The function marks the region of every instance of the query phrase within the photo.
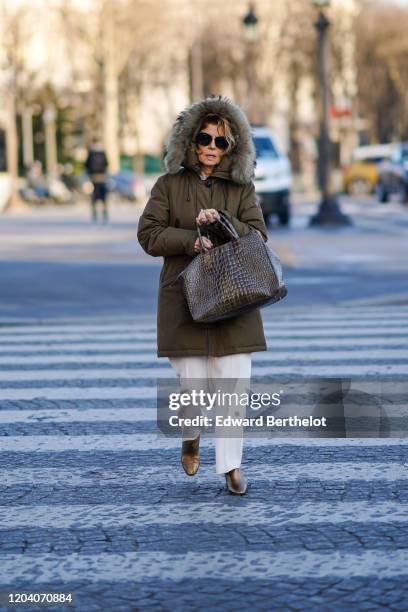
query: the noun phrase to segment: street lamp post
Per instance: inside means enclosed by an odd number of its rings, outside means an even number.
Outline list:
[[[203,58],[201,37],[201,33],[196,36],[196,37],[191,46],[190,62],[191,80],[191,101],[195,102],[203,98],[204,93],[203,72]]]
[[[328,30],[330,22],[324,12],[324,8],[330,5],[330,0],[312,0],[314,5],[319,8],[319,14],[315,26],[318,33],[318,59],[320,102],[319,158],[318,162],[319,174],[319,179],[321,194],[321,200],[317,214],[313,215],[310,220],[310,225],[349,225],[352,223],[350,217],[341,212],[338,200],[335,195],[330,192],[330,170],[331,162],[329,132],[329,96],[328,73]]]
[[[191,11],[191,23],[194,23],[194,28],[192,29],[193,39],[192,37],[189,58],[190,92],[191,102],[196,102],[200,100],[204,97],[204,85],[203,48],[204,26],[202,10],[202,4],[201,0],[194,0],[189,3]]]
[[[251,123],[256,123],[257,119],[256,90],[256,71],[257,49],[256,47],[258,39],[258,19],[255,13],[255,8],[253,4],[250,4],[247,14],[243,17],[242,21],[246,42],[246,71],[247,89],[246,110]]]

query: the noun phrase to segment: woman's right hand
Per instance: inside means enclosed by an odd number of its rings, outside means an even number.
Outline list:
[[[204,246],[208,249],[213,248],[213,244],[210,239],[206,238],[208,237],[203,236],[202,238]],[[194,245],[194,251],[198,253],[202,251],[201,246],[199,238],[197,238]]]

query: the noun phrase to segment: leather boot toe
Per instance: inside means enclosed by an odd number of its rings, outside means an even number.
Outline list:
[[[227,487],[230,493],[237,495],[244,495],[247,490],[247,482],[241,469],[240,468],[236,468],[225,474]]]
[[[187,475],[192,476],[196,474],[199,468],[200,463],[199,448],[200,435],[196,439],[192,440],[186,440],[182,442],[181,462],[184,470]]]

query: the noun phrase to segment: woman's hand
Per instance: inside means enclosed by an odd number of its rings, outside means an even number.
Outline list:
[[[200,225],[204,225],[213,223],[219,220],[219,214],[217,210],[213,209],[201,209],[197,218],[196,219],[197,224]]]
[[[206,238],[208,237],[203,236],[202,238],[204,246],[208,249],[213,248],[213,244],[210,239]],[[201,246],[199,238],[197,238],[194,245],[194,251],[198,253],[202,251]]]

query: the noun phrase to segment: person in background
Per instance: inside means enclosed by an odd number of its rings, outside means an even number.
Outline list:
[[[46,178],[43,173],[43,169],[41,161],[35,160],[28,169],[27,174],[27,185],[28,189],[32,189],[34,192],[36,197],[40,199],[46,199],[49,195]]]
[[[97,206],[97,202],[100,201],[103,206],[103,218],[106,223],[108,221],[107,194],[107,175],[108,161],[105,152],[101,143],[97,138],[94,138],[88,152],[87,159],[85,163],[86,170],[93,185],[93,190],[91,196],[92,217],[93,221],[98,221]]]

